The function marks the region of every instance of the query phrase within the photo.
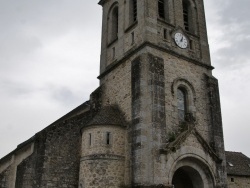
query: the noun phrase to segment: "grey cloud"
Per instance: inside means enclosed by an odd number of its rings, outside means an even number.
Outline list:
[[[101,6],[96,5],[98,1],[83,1],[77,0],[73,2],[66,0],[44,0],[40,1],[28,0],[10,0],[6,1],[0,1],[0,42],[0,113],[1,119],[0,132],[6,136],[0,138],[0,158],[9,151],[8,147],[14,149],[16,145],[23,141],[42,129],[55,120],[88,99],[89,95],[97,86],[98,82],[96,78],[98,74],[99,56],[100,50]],[[2,139],[9,144],[7,149],[4,145]],[[19,128],[24,131],[18,133]],[[7,128],[11,126],[11,131]],[[15,140],[11,135],[15,135]]]
[[[0,79],[0,115],[1,120],[0,131],[6,137],[0,137],[0,158],[18,144],[27,139],[61,116],[88,99],[89,95],[98,85],[97,79],[99,66],[101,24],[101,6],[97,5],[98,0],[94,1],[85,0],[81,1],[57,0],[2,0],[0,4]],[[234,103],[242,104],[240,99],[250,95],[248,89],[244,91],[244,96],[237,92],[249,81],[248,68],[249,38],[243,36],[249,33],[249,0],[205,0],[215,10],[208,10],[207,19],[213,18],[209,26],[216,24],[210,32],[219,31],[223,33],[223,38],[217,39],[216,43],[210,45],[213,51],[221,41],[230,44],[223,48],[215,51],[212,55],[212,63],[216,68],[221,85],[222,113],[226,115],[224,122],[226,143],[229,149],[234,148],[231,141],[233,137],[229,133],[236,125],[239,129],[250,121],[247,115],[237,114],[234,119],[230,119],[232,112],[240,107]],[[238,126],[237,118],[246,120]],[[240,110],[247,111],[246,107],[242,106]],[[243,135],[239,142],[244,143]],[[7,149],[4,143],[10,143]],[[249,148],[242,148],[243,153]],[[245,79],[240,79],[242,75]],[[250,102],[246,100],[246,105]],[[9,125],[13,128],[8,129]],[[217,37],[215,32],[213,36]]]
[[[250,45],[249,47],[250,42],[250,38],[244,38],[244,37],[236,42],[235,43],[235,39],[228,37],[230,39],[228,39],[231,43],[232,44],[228,47],[223,48],[217,51],[216,54],[215,60],[218,61],[218,65],[227,68],[235,68],[236,65],[240,66],[244,66],[244,64],[248,64],[250,63],[249,59]]]
[[[40,50],[43,46],[42,42],[40,41],[38,37],[31,36],[21,35],[18,33],[13,33],[10,38],[2,38],[0,37],[1,42],[0,47],[0,64],[3,69],[3,66],[9,66],[13,65],[10,63],[14,63],[17,64],[23,58],[25,58],[25,56],[30,55],[35,51],[40,48]]]
[[[0,86],[2,95],[4,94],[11,98],[12,97],[17,97],[19,98],[24,95],[29,95],[35,90],[32,90],[28,84],[21,83],[15,82],[8,80],[1,80],[0,82]]]
[[[248,56],[249,56],[250,46],[249,47],[250,37],[250,24],[249,19],[250,17],[248,8],[250,7],[250,1],[246,0],[241,0],[239,5],[239,1],[229,0],[226,1],[222,0],[218,0],[218,4],[214,4],[217,9],[217,14],[212,16],[217,17],[216,23],[210,22],[214,30],[221,31],[220,37],[217,36],[217,40],[213,44],[215,47],[221,43],[228,44],[217,50],[212,54],[212,58],[214,62],[218,68],[223,67],[227,69],[234,69],[237,65],[239,69],[242,65],[244,66],[250,63]]]
[[[80,99],[74,94],[70,88],[62,87],[58,88],[58,86],[50,86],[50,87],[53,91],[50,93],[52,98],[56,101],[62,105],[66,106],[79,105],[78,103]]]
[[[223,15],[223,19],[220,21],[224,23],[222,24],[240,23],[247,23],[249,26],[249,13],[250,1],[248,0],[237,0],[239,1],[231,0],[227,0],[226,2],[226,6],[224,7],[220,7],[220,15],[221,13]]]

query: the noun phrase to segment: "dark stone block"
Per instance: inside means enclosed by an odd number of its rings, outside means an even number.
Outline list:
[[[80,118],[77,116],[67,121],[58,122],[57,124],[48,127],[39,133],[35,136],[34,147],[34,151],[32,155],[25,159],[22,163],[18,165],[17,169],[16,184],[16,188],[37,187],[47,187],[47,184],[50,183],[52,187],[63,187],[67,184],[67,187],[78,188],[80,157],[81,136],[80,131],[81,123],[86,122],[91,118],[90,111]]]

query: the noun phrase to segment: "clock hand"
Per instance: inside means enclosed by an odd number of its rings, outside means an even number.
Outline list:
[[[182,34],[181,43],[183,40],[183,36]]]

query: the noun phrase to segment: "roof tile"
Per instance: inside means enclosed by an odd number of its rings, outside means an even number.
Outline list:
[[[232,152],[226,151],[225,154],[226,154],[227,168],[227,174],[229,175],[246,176],[250,176],[250,168],[249,166],[250,162],[250,158],[249,158],[243,154],[239,152]],[[231,164],[233,165],[230,165]]]
[[[87,125],[87,126],[94,125],[118,125],[123,126],[124,124],[123,118],[122,118],[119,110],[115,108],[110,106],[105,106],[107,107],[103,107],[97,114]]]

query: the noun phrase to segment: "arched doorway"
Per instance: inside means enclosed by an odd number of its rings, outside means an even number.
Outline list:
[[[174,188],[204,188],[204,183],[198,171],[197,171],[191,167],[187,166],[183,166],[175,171],[172,181],[172,185],[174,185]]]

